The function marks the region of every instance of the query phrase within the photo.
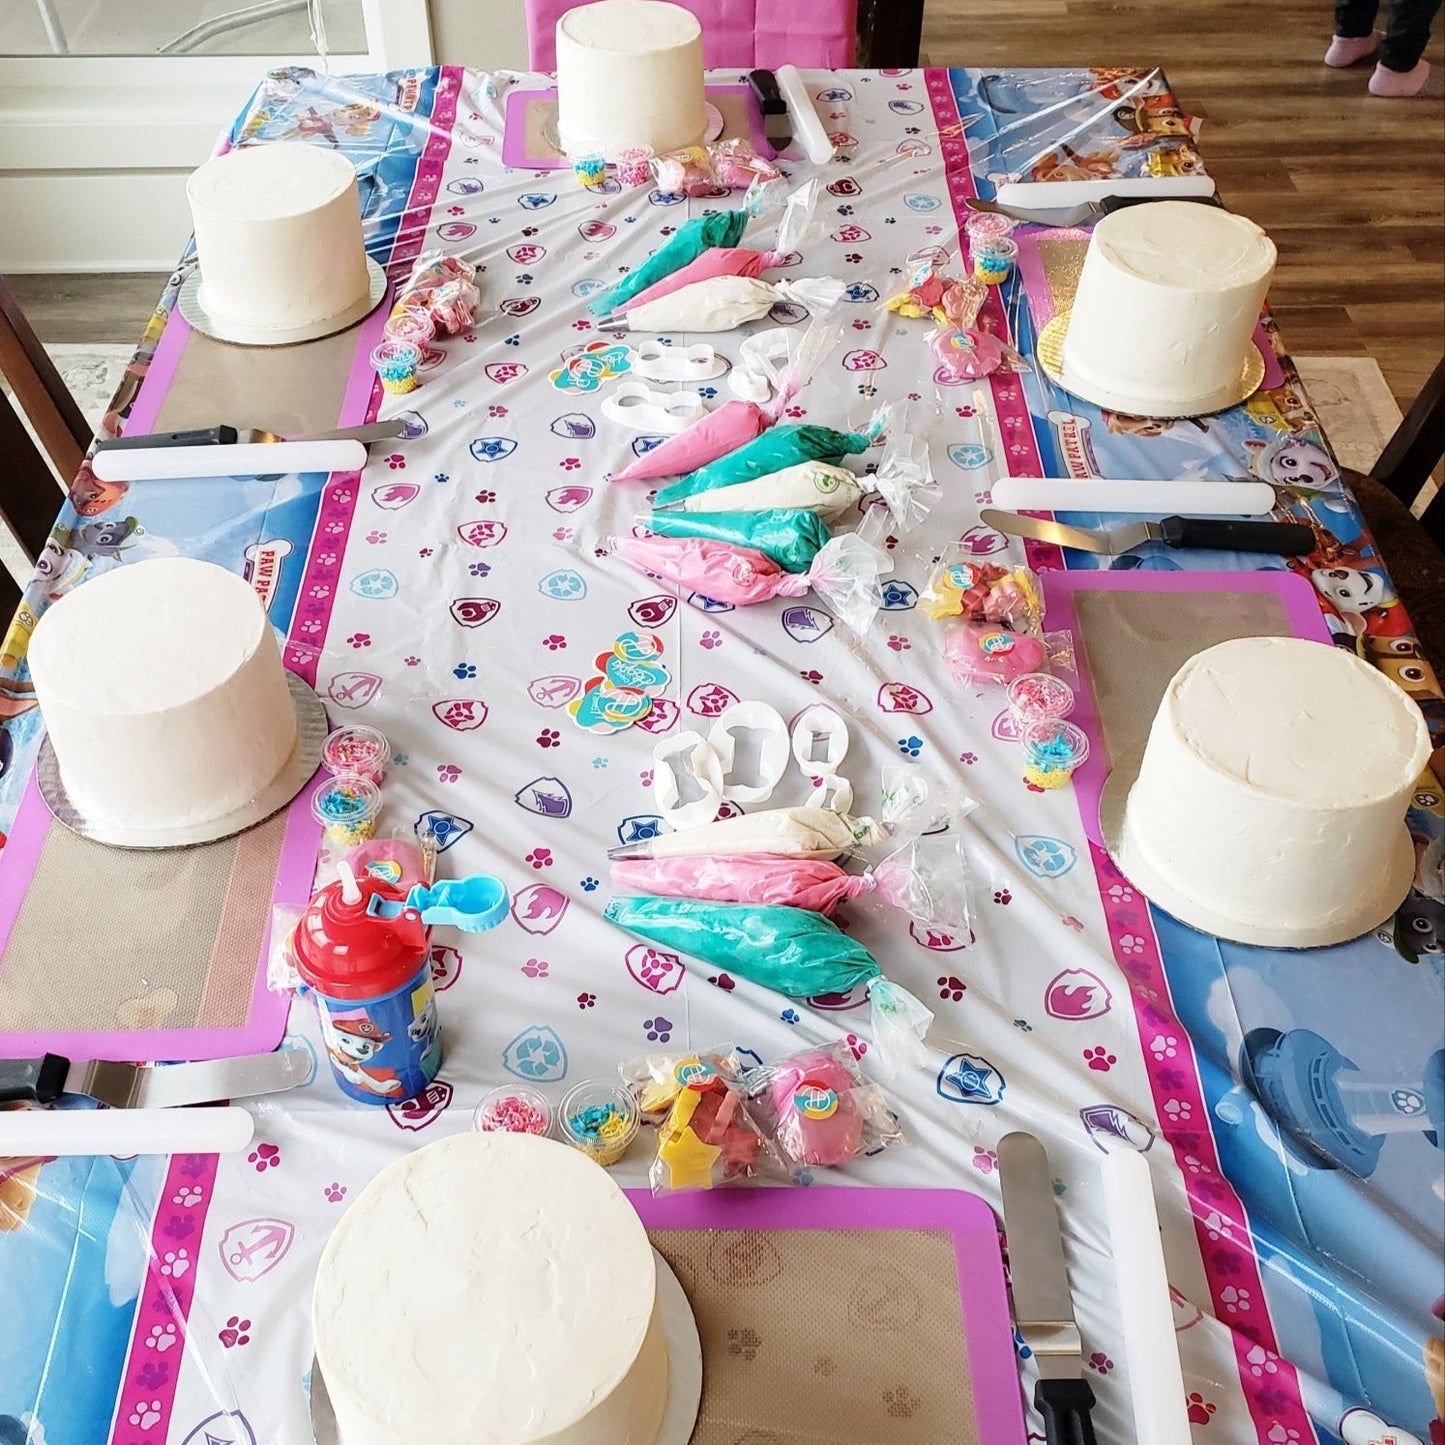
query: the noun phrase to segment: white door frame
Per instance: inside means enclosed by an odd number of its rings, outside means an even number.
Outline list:
[[[317,56],[63,56],[0,57],[0,272],[169,270],[189,230],[183,194],[183,177],[211,154],[219,137],[268,70],[291,65],[321,68]],[[329,56],[332,73],[367,73],[431,65],[432,47],[426,0],[361,0],[368,44],[367,53]]]

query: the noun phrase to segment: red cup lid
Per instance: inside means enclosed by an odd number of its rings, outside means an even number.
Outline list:
[[[295,928],[292,945],[300,978],[317,992],[331,998],[354,1000],[376,999],[403,987],[428,957],[427,931],[418,911],[410,908],[394,919],[387,920],[368,916],[368,900],[374,895],[393,902],[405,902],[405,891],[367,874],[355,880],[360,900],[348,903],[344,897],[345,885],[340,879],[316,892]]]

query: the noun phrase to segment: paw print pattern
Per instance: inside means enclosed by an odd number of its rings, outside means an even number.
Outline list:
[[[147,1430],[158,1424],[162,1416],[162,1401],[158,1399],[138,1401],[128,1418],[130,1425]]]
[[[258,1173],[263,1173],[272,1168],[279,1167],[280,1161],[280,1151],[277,1145],[266,1143],[260,1145],[249,1153],[247,1157]]]
[[[911,644],[908,638],[901,635],[894,634],[889,636],[887,646],[896,653],[911,649]]]
[[[974,1146],[973,1155],[971,1162],[974,1168],[985,1175],[991,1175],[997,1169],[997,1156],[995,1152],[979,1146]]]
[[[1092,1070],[1100,1072],[1108,1072],[1117,1062],[1116,1056],[1107,1052],[1103,1045],[1083,1050],[1083,1057],[1088,1066]]]
[[[560,731],[553,729],[543,729],[537,736],[535,740],[538,746],[544,749],[560,747]]]
[[[853,1033],[848,1033],[845,1038],[845,1042],[855,1060],[861,1060],[868,1050],[868,1044]]]
[[[372,640],[369,634],[358,632],[350,635],[347,639],[348,644],[354,649],[362,649],[370,646]]]
[[[526,855],[525,861],[537,871],[547,867],[553,866],[554,861],[550,848],[537,847]]]
[[[171,1323],[152,1326],[147,1335],[146,1344],[149,1349],[159,1352],[164,1352],[175,1346],[177,1342],[177,1332],[175,1324]]]
[[[558,466],[567,471],[574,471],[580,468],[581,464],[580,458],[574,457],[567,457],[560,460]]]
[[[1216,1404],[1205,1400],[1201,1393],[1191,1392],[1187,1397],[1187,1411],[1189,1421],[1193,1424],[1207,1425],[1218,1408]]]
[[[346,1186],[334,1180],[323,1189],[323,1196],[329,1203],[339,1203],[345,1196],[347,1192]]]
[[[580,880],[580,885],[583,890],[589,893],[594,892],[600,887],[600,880],[594,877],[589,876]]]
[[[699,638],[699,645],[708,650],[713,650],[722,646],[722,637],[720,631],[710,630],[702,633]]]
[[[437,765],[436,771],[439,783],[455,783],[461,776],[462,770],[459,766],[452,764]]]
[[[579,1009],[585,1010],[594,1007],[597,1001],[596,995],[589,992],[584,992],[577,995],[576,1001]]]
[[[476,666],[469,663],[463,662],[456,665],[452,670],[453,675],[460,680],[474,679],[477,674]]]
[[[1176,1058],[1179,1040],[1173,1035],[1157,1035],[1151,1040],[1150,1048],[1157,1060]]]
[[[374,529],[366,534],[366,539],[367,543],[374,545],[384,544],[388,539],[388,534],[384,531]]]
[[[937,982],[940,992],[940,998],[955,1002],[961,1001],[966,990],[966,984],[956,976],[949,975],[938,977]]]
[[[480,504],[488,504],[495,502],[497,494],[493,489],[481,489],[475,495],[475,500]]]
[[[762,1347],[763,1341],[756,1331],[749,1327],[728,1330],[728,1353],[734,1356],[739,1356],[746,1361],[754,1360]]]
[[[1011,891],[1007,887],[997,890],[993,894],[993,901],[997,904],[1006,906],[1011,903],[1012,899]]]
[[[915,759],[920,756],[923,746],[923,740],[915,736],[911,735],[897,740],[897,749],[904,755]]]
[[[544,978],[548,976],[550,965],[546,960],[530,958],[521,966],[521,970],[528,978]]]
[[[801,1017],[795,1009],[787,1008],[780,1013],[780,1017],[781,1021],[791,1026],[795,1026],[801,1021]]]
[[[709,984],[718,988],[725,992],[729,992],[735,989],[736,985],[734,980],[726,973],[721,973],[717,975],[709,976],[708,980]]]
[[[187,1186],[179,1190],[172,1198],[172,1203],[186,1209],[193,1209],[199,1204],[203,1196],[203,1192],[200,1188],[193,1186]]]
[[[959,762],[970,767],[978,761],[977,755],[972,752],[964,752],[959,755]]]
[[[1106,1375],[1114,1369],[1114,1363],[1106,1354],[1096,1351],[1091,1354],[1088,1361],[1089,1367],[1101,1375]]]
[[[189,1271],[191,1264],[189,1251],[183,1248],[163,1253],[160,1265],[160,1270],[163,1275],[169,1278],[180,1279]]]
[[[228,1349],[243,1346],[249,1343],[250,1338],[251,1320],[232,1315],[227,1319],[225,1327],[218,1333],[218,1337],[223,1346]]]
[[[1246,1313],[1251,1310],[1251,1293],[1247,1288],[1228,1285],[1220,1292],[1220,1299],[1229,1314]]]
[[[566,648],[567,642],[565,636],[558,634],[551,634],[543,639],[543,645],[550,651],[558,651]]]
[[[643,1025],[648,1042],[657,1042],[666,1043],[670,1041],[673,1023],[660,1015],[655,1018],[644,1020]]]
[[[884,1391],[882,1397],[888,1414],[895,1419],[910,1419],[923,1404],[921,1398],[903,1385],[898,1385],[895,1389]]]
[[[389,468],[395,470],[405,469],[406,464],[406,460],[403,454],[397,453],[387,455],[385,460]]]

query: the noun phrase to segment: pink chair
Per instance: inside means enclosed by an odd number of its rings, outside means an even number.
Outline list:
[[[696,15],[703,25],[704,63],[710,69],[774,68],[785,63],[805,68],[845,68],[853,64],[858,0],[675,0]],[[555,26],[560,15],[578,0],[524,0],[532,69],[550,71],[555,69]]]

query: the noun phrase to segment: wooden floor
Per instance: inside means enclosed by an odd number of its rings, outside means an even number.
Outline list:
[[[930,65],[1000,66],[1163,63],[1183,107],[1205,118],[1201,146],[1227,203],[1264,225],[1279,245],[1280,265],[1270,297],[1290,349],[1299,354],[1373,355],[1400,401],[1407,406],[1445,349],[1445,101],[1378,101],[1366,93],[1369,65],[1338,73],[1320,64],[1332,25],[1327,0],[1022,0],[927,0],[923,50]],[[135,341],[164,277],[16,277],[22,303],[44,341]],[[1445,47],[1438,32],[1427,54],[1436,64],[1445,63]]]
[[[1336,72],[1320,63],[1333,26],[1328,0],[952,0],[927,0],[923,46],[928,64],[974,66],[1163,65],[1182,108],[1205,119],[1199,146],[1227,204],[1264,225],[1279,247],[1279,266],[1269,299],[1290,350],[1299,354],[1373,355],[1403,406],[1415,395],[1445,350],[1445,101],[1376,100],[1365,91],[1371,64]],[[1445,64],[1442,18],[1426,55],[1434,65]]]

